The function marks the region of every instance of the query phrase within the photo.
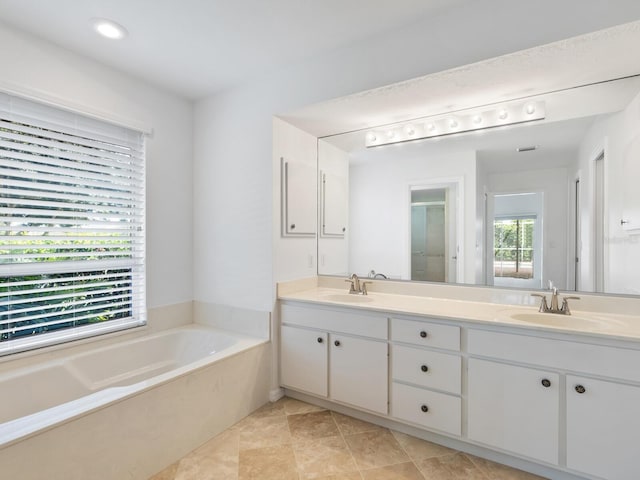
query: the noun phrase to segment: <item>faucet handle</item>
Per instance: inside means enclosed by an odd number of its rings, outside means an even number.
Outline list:
[[[577,296],[566,296],[564,297],[563,298],[562,305],[560,309],[560,312],[567,315],[571,315],[571,312],[568,304],[568,300],[578,300],[581,298]]]
[[[362,295],[368,295],[368,293],[366,285],[368,284],[372,284],[374,282],[368,281],[361,281],[360,283],[361,287],[361,291]]]
[[[539,312],[548,312],[549,310],[548,303],[547,305],[546,295],[538,293],[531,293],[531,296],[536,297],[540,297],[541,299],[540,307],[539,308]]]
[[[349,292],[355,292],[355,281],[349,278],[344,280],[345,282],[349,282],[350,284],[350,288]]]

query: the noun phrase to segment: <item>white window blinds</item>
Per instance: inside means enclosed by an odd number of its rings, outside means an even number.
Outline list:
[[[144,135],[138,132],[44,105],[0,93],[0,355],[144,324],[146,320],[145,306],[144,165]]]

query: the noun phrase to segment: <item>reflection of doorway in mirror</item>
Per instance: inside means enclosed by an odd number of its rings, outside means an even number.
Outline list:
[[[455,186],[444,187],[446,188],[412,187],[411,194],[411,280],[438,282],[455,282],[456,272],[455,262],[452,266],[448,258],[453,257],[454,263],[456,255],[455,222],[452,218],[456,211],[451,204],[455,199],[455,194],[451,194]]]
[[[487,257],[487,284],[491,285],[527,288],[540,288],[542,284],[542,240],[543,192],[519,192],[517,193],[491,194],[487,195],[487,224],[492,226],[487,231],[487,239],[488,251],[492,252]]]

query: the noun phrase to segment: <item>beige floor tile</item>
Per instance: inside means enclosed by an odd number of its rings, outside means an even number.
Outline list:
[[[241,451],[239,461],[239,480],[299,480],[293,449],[289,444],[283,446],[269,447],[257,449]]]
[[[347,435],[366,432],[369,431],[375,431],[384,430],[384,428],[374,424],[367,422],[348,416],[335,412],[331,412],[334,419],[338,427],[343,435]]]
[[[284,403],[280,400],[276,402],[269,402],[264,405],[252,413],[250,416],[255,418],[259,418],[273,416],[282,416],[286,415],[284,407]]]
[[[271,446],[286,445],[291,443],[291,436],[286,416],[268,416],[266,417],[250,417],[238,427],[239,431],[239,447],[241,451],[251,449],[262,448]]]
[[[465,455],[461,453],[457,453],[452,455],[429,458],[416,462],[418,468],[427,480],[493,480],[488,477]]]
[[[390,432],[386,430],[374,431],[350,435],[346,435],[345,439],[360,469],[366,469],[408,462],[410,459]]]
[[[343,474],[332,475],[320,477],[315,478],[314,480],[362,480],[362,477],[360,473],[356,471],[356,472],[347,473]],[[303,476],[301,480],[306,480]]]
[[[363,479],[366,480],[424,480],[424,477],[416,467],[413,462],[404,463],[362,471]]]
[[[291,415],[305,413],[316,412],[321,411],[325,411],[326,409],[304,402],[289,397],[285,397],[275,403],[282,403],[284,410],[287,415]]]
[[[238,476],[239,448],[239,432],[232,430],[227,430],[184,457],[179,463],[174,480],[207,480],[211,479],[222,480],[236,480]]]
[[[413,461],[418,461],[423,459],[441,456],[450,455],[458,452],[449,448],[408,435],[394,431],[393,430],[392,433],[405,451]]]
[[[304,440],[294,444],[293,447],[298,469],[302,479],[313,479],[333,475],[357,472],[357,466],[342,436],[334,436],[308,440]]]
[[[339,435],[339,431],[330,411],[324,411],[316,412],[292,415],[286,416],[293,442],[298,442],[306,440]]]
[[[492,480],[547,480],[542,477],[526,472],[482,458],[466,454],[469,459],[477,466]]]
[[[174,480],[178,467],[179,462],[176,462],[160,472],[159,472],[147,480]]]

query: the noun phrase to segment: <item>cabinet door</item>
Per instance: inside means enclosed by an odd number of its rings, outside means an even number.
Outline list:
[[[330,335],[330,370],[329,374],[330,396],[334,400],[346,403],[383,414],[388,414],[388,350],[387,343],[339,335]]]
[[[284,325],[281,329],[281,357],[280,361],[281,369],[281,382],[283,386],[321,396],[327,396],[327,368],[328,364],[327,357],[328,350],[327,343],[328,336],[326,332],[302,329]]]
[[[468,365],[468,437],[475,441],[553,464],[558,464],[559,406],[559,376],[553,373],[471,358]]]
[[[571,376],[567,376],[567,467],[588,474],[612,480],[637,480],[640,476],[640,467],[638,461],[640,438],[640,416],[638,412],[640,405],[640,388],[616,383]]]
[[[283,234],[295,236],[314,236],[316,231],[317,213],[317,188],[315,163],[309,164],[283,160],[282,164],[283,172]]]

